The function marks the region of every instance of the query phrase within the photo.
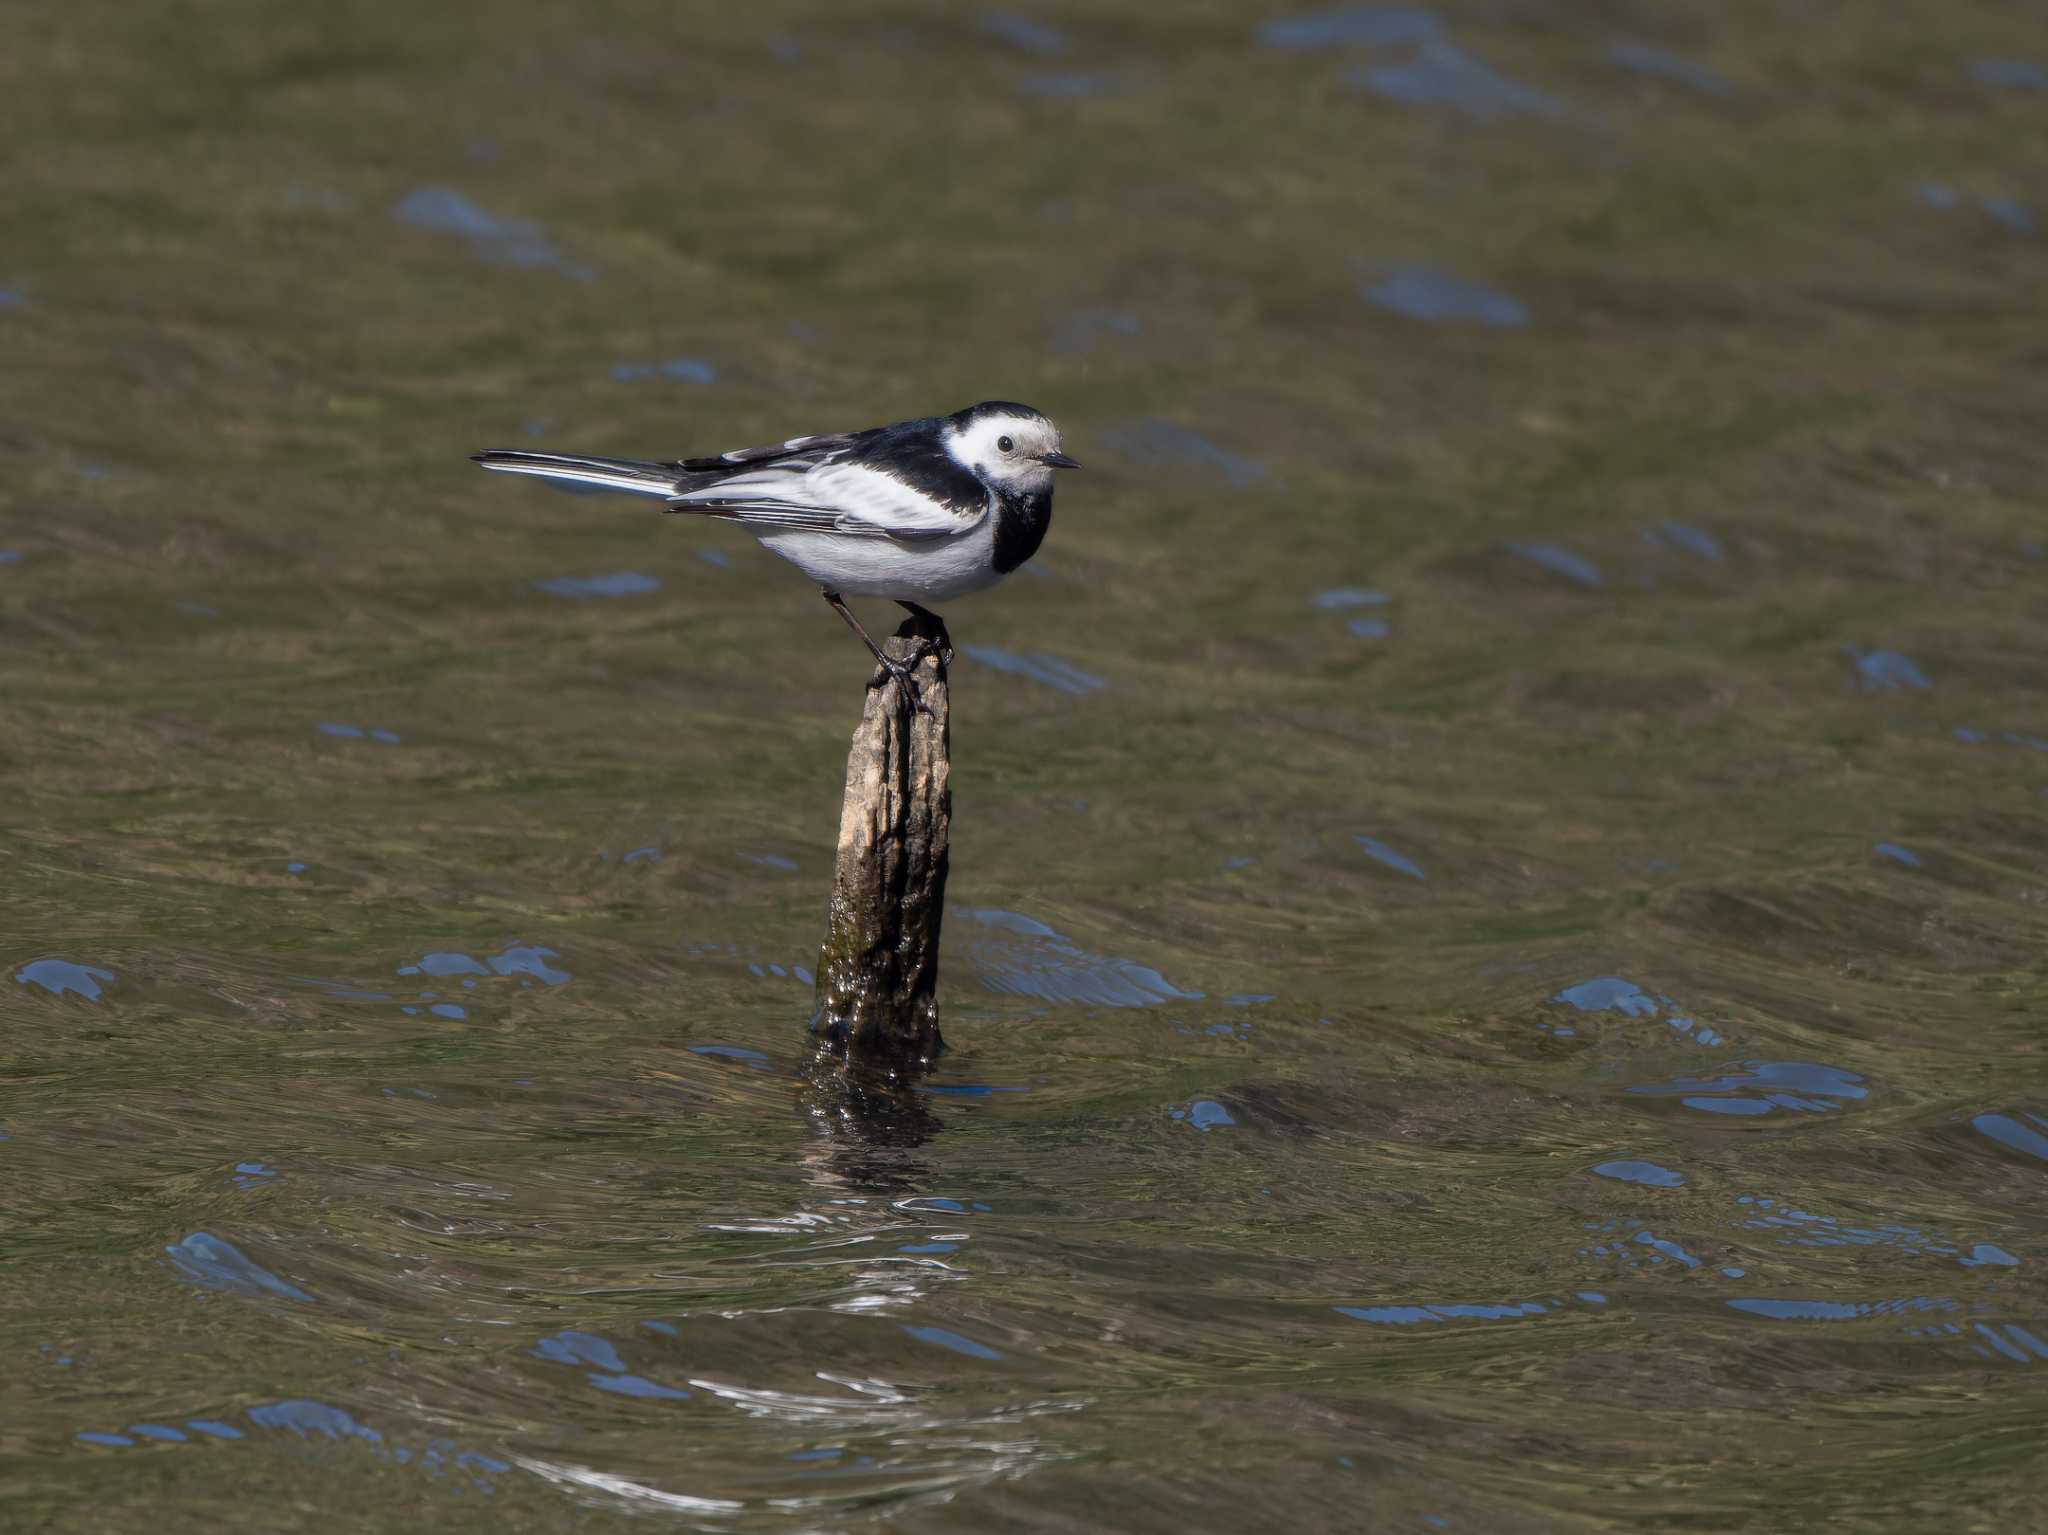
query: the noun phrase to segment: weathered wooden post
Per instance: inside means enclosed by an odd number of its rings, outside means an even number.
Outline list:
[[[952,657],[947,631],[935,615],[913,614],[882,647],[915,676],[926,709],[921,712],[889,673],[878,665],[868,686],[863,714],[849,753],[828,930],[818,966],[814,1028],[826,1046],[856,1065],[900,1078],[927,1067],[942,1047],[937,1014],[936,989],[950,827],[948,666]]]

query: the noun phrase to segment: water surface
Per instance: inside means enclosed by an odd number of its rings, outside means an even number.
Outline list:
[[[0,489],[0,1170],[0,1525],[47,1530],[396,1528],[450,1530],[2027,1530],[2043,1525],[2048,1348],[2048,660],[2041,241],[2015,221],[2048,183],[2039,29],[1988,2],[1867,8],[961,7],[212,7],[205,17],[83,0],[15,25],[0,389],[14,469]],[[953,857],[940,1070],[904,1094],[812,1078],[806,1023],[863,654],[812,591],[737,531],[477,473],[467,454],[494,445],[675,457],[952,407],[995,394],[1051,410],[1080,460],[1034,573],[953,609]]]

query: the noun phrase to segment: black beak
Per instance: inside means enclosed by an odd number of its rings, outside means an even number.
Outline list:
[[[1041,456],[1040,461],[1047,466],[1055,468],[1072,469],[1081,467],[1078,461],[1062,452],[1055,451]]]

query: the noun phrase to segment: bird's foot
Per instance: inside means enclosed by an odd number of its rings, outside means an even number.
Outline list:
[[[882,667],[903,691],[915,710],[931,718],[936,718],[935,712],[926,701],[911,667],[885,655],[879,658]]]
[[[954,649],[948,628],[940,616],[916,603],[899,599],[898,604],[920,622],[927,622],[937,631],[935,636],[918,635],[922,647],[920,659],[924,653],[936,656],[943,667],[949,667],[954,658]]]

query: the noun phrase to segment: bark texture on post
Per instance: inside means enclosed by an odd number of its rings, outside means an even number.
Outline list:
[[[933,618],[912,616],[882,648],[914,673],[929,714],[920,712],[890,674],[878,666],[867,688],[864,713],[850,749],[828,929],[817,972],[817,1029],[827,1044],[855,1061],[897,1072],[913,1072],[929,1064],[940,1050],[936,989],[950,827],[948,666],[952,654],[944,627]]]

